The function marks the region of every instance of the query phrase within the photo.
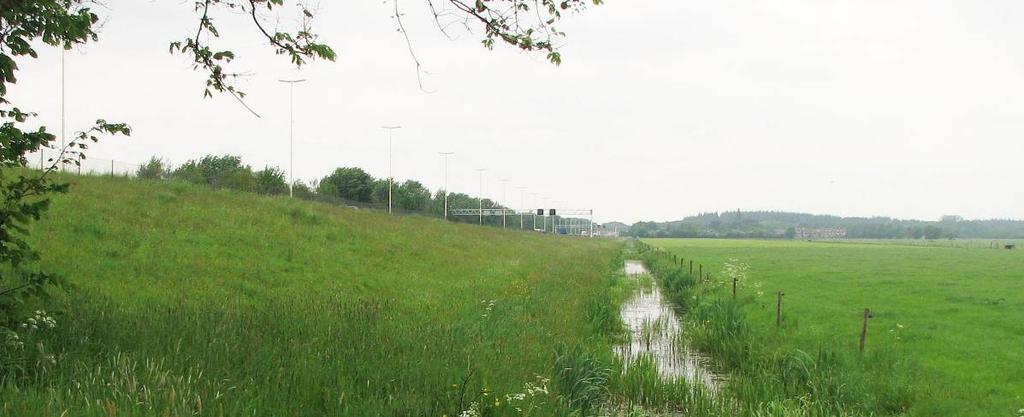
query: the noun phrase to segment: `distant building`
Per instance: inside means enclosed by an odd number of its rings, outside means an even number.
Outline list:
[[[619,228],[617,227],[598,226],[594,231],[594,236],[601,237],[619,237]]]
[[[800,239],[841,239],[846,238],[847,233],[845,228],[811,228],[799,227],[795,229],[795,238]]]

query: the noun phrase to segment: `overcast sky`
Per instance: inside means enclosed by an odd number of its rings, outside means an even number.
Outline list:
[[[322,177],[337,166],[360,166],[379,178],[387,175],[386,136],[379,126],[395,123],[394,177],[417,179],[435,190],[443,183],[439,151],[451,151],[450,190],[477,194],[477,168],[485,168],[484,196],[501,200],[500,178],[509,178],[508,205],[520,207],[520,186],[527,186],[525,206],[534,206],[532,193],[540,194],[538,205],[594,209],[598,221],[670,220],[705,211],[768,209],[842,215],[935,219],[946,213],[971,218],[1024,218],[1024,3],[1008,0],[981,2],[971,0],[867,1],[615,0],[566,19],[562,66],[501,46],[490,52],[480,46],[480,33],[461,33],[454,41],[441,36],[419,0],[404,0],[405,23],[425,71],[425,92],[418,88],[414,64],[391,16],[393,4],[379,1],[322,1],[316,27],[340,55],[336,63],[317,62],[297,72],[272,52],[246,17],[222,12],[214,17],[224,36],[215,45],[238,53],[235,69],[253,73],[240,83],[261,119],[253,116],[228,96],[202,99],[204,75],[192,71],[185,57],[168,55],[167,43],[194,34],[196,19],[188,0],[108,0],[100,41],[67,53],[67,129],[80,130],[99,117],[132,124],[132,138],[103,140],[88,156],[140,163],[155,154],[176,163],[207,154],[236,154],[255,167],[288,165],[288,88],[277,79],[299,77],[310,80],[296,87],[295,177],[307,180]],[[10,95],[22,107],[42,113],[40,119],[56,129],[59,90],[58,51],[46,48],[37,61],[20,61],[19,81]],[[292,14],[284,14],[281,26],[292,24]]]

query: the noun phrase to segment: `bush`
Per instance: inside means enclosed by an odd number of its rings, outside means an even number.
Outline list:
[[[339,168],[321,180],[318,188],[318,192],[324,195],[361,202],[370,202],[372,189],[373,178],[360,168]]]
[[[262,194],[274,195],[287,194],[289,190],[283,171],[275,167],[267,167],[262,170],[254,173],[255,191]]]
[[[254,191],[256,187],[254,175],[250,167],[241,163],[241,157],[229,155],[219,156],[207,155],[198,161],[190,160],[175,170],[172,175],[173,178],[199,184],[204,184],[216,188],[223,188],[242,191]]]
[[[425,211],[429,206],[431,199],[431,194],[429,190],[417,181],[411,180],[407,180],[397,188],[397,203],[402,209],[410,211]]]
[[[136,173],[138,178],[154,180],[162,180],[168,178],[171,174],[171,170],[169,164],[163,160],[154,156],[150,158],[150,160],[140,167]]]
[[[293,195],[297,198],[308,200],[313,200],[317,197],[316,192],[317,185],[315,180],[313,184],[307,184],[301,180],[297,180],[293,183],[292,190]]]

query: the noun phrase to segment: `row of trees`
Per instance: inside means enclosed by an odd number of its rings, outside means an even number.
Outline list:
[[[240,157],[231,155],[217,156],[210,155],[197,160],[190,160],[176,168],[172,169],[168,163],[156,157],[152,158],[137,171],[137,176],[141,178],[158,180],[175,179],[197,184],[207,185],[216,188],[252,192],[271,195],[288,194],[288,184],[283,171],[275,167],[267,167],[256,172],[249,166],[244,164]],[[304,184],[296,184],[308,193],[310,188]]]
[[[318,182],[316,189],[317,193],[323,196],[333,197],[359,203],[367,203],[382,206],[388,204],[389,182],[386,178],[376,179],[360,168],[354,167],[343,167],[335,170]],[[395,183],[391,185],[391,190],[393,206],[405,211],[431,211],[433,198],[430,190],[421,183],[414,180],[407,180],[401,183]],[[439,196],[441,200],[441,212],[443,215],[443,192],[439,191]]]
[[[139,178],[155,180],[178,180],[217,188],[271,195],[287,195],[289,190],[285,173],[279,168],[269,166],[257,171],[242,162],[241,157],[230,155],[217,156],[209,155],[196,160],[190,160],[176,167],[159,158],[153,157],[136,172]],[[353,206],[383,209],[388,206],[388,178],[375,178],[359,167],[341,167],[322,178],[311,182],[295,181],[293,185],[294,196],[299,198]],[[433,192],[418,181],[407,180],[392,184],[391,189],[393,207],[396,211],[441,217],[444,213],[445,190]],[[450,208],[478,208],[481,204],[486,208],[506,208],[489,199],[480,199],[461,193],[450,193],[448,197]],[[459,217],[449,216],[450,221],[478,223],[478,217]],[[501,225],[501,217],[484,217],[484,223],[490,225]]]
[[[965,220],[958,216],[943,216],[939,221],[903,220],[886,217],[845,217],[786,212],[758,211],[745,212],[737,210],[719,213],[705,213],[670,222],[639,222],[632,225],[629,232],[632,236],[647,237],[721,238],[795,238],[797,228],[843,228],[848,238],[868,238],[885,239],[898,238],[921,239],[976,238],[1024,238],[1024,221],[1006,220]]]

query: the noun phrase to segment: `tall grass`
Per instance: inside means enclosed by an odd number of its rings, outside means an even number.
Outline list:
[[[593,388],[575,389],[581,381],[591,381],[613,364],[609,345],[617,331],[616,300],[626,292],[608,270],[621,245],[614,241],[545,236],[340,208],[315,203],[208,189],[194,185],[109,178],[72,177],[73,192],[55,199],[51,213],[33,231],[34,242],[43,254],[41,266],[62,274],[74,285],[49,307],[58,309],[57,326],[43,341],[57,354],[55,364],[20,380],[6,380],[0,386],[0,415],[35,416],[456,416],[467,411],[489,416],[562,415],[588,410],[594,402]],[[554,381],[548,389],[526,389],[548,380]],[[566,363],[582,361],[586,367],[576,366],[569,376]]]

